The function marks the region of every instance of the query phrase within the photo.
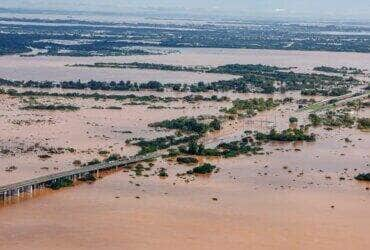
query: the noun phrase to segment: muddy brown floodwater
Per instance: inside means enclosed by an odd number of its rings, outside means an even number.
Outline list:
[[[167,135],[169,132],[155,132],[148,124],[168,119],[172,119],[184,116],[213,115],[220,115],[219,108],[231,106],[224,102],[187,103],[182,101],[170,103],[150,103],[146,105],[127,105],[130,101],[122,102],[111,100],[77,99],[55,98],[43,97],[36,100],[41,103],[58,103],[75,105],[81,108],[75,112],[47,111],[33,111],[19,109],[27,105],[22,100],[26,99],[14,98],[4,95],[0,95],[1,113],[0,136],[1,149],[10,150],[7,154],[0,154],[0,160],[2,167],[0,174],[1,185],[8,184],[30,178],[72,169],[76,167],[72,164],[76,160],[87,162],[95,158],[102,159],[108,155],[99,156],[98,151],[106,151],[128,156],[138,153],[138,147],[125,145],[126,140],[132,138],[153,138]],[[42,150],[46,149],[73,148],[75,152],[67,151],[59,154],[48,154],[48,150]],[[148,109],[149,105],[165,106],[165,109]],[[16,166],[17,170],[10,172],[3,171],[8,167]],[[41,161],[39,156],[47,154],[53,157]],[[109,109],[111,106],[123,108],[121,110]],[[96,109],[95,106],[108,109]]]
[[[351,180],[354,174],[365,169],[365,165],[369,158],[368,151],[369,141],[356,141],[354,149],[348,150],[343,147],[345,143],[330,135],[314,145],[275,145],[290,150],[286,152],[276,151],[270,156],[242,157],[230,160],[213,160],[221,168],[220,172],[209,177],[198,177],[188,183],[173,176],[177,173],[185,172],[188,168],[161,161],[155,162],[155,168],[168,167],[170,178],[162,179],[156,176],[131,178],[127,172],[120,171],[104,178],[90,185],[86,184],[56,192],[47,193],[0,209],[2,249],[21,249],[26,245],[28,249],[98,249],[102,248],[113,249],[311,249],[366,249],[369,243],[368,232],[370,204],[369,199],[369,192],[365,190],[366,186]],[[346,135],[351,134],[353,139],[365,135],[345,130]],[[300,147],[303,151],[298,153],[290,149]],[[346,156],[339,156],[344,151]],[[343,176],[344,182],[338,179]]]
[[[107,173],[92,184],[84,183],[57,191],[43,190],[35,192],[32,197],[25,195],[0,205],[0,249],[75,249],[79,250],[94,249],[259,249],[367,249],[370,242],[368,235],[370,220],[370,184],[356,181],[352,178],[359,173],[369,172],[370,142],[369,133],[353,128],[326,130],[322,128],[309,129],[318,135],[317,141],[308,143],[269,143],[264,146],[265,155],[243,156],[231,159],[201,158],[201,162],[211,162],[221,169],[209,176],[176,176],[189,170],[191,166],[179,165],[173,160],[157,159],[151,169],[146,170],[140,176],[127,169]],[[0,146],[11,150],[13,154],[0,154],[0,185],[74,168],[73,161],[79,159],[86,161],[98,157],[101,150],[128,155],[135,154],[139,148],[125,145],[125,140],[134,137],[154,138],[171,133],[166,131],[159,132],[147,127],[149,123],[182,116],[219,115],[221,107],[230,107],[230,102],[168,103],[151,103],[168,107],[164,109],[148,109],[148,105],[129,105],[125,102],[84,99],[73,99],[41,97],[38,102],[72,104],[82,108],[75,112],[52,112],[21,110],[27,98],[13,98],[0,94]],[[298,116],[300,124],[307,124],[307,112],[297,112],[297,104],[291,103],[259,114],[255,117],[226,122],[220,132],[208,134],[203,140],[208,145],[239,139],[245,130],[267,131],[271,128],[262,121],[275,121],[278,129],[287,129],[289,116]],[[228,51],[229,55],[223,57],[209,49],[210,57],[219,60],[228,60],[235,56],[244,62],[258,57],[261,64],[270,57],[272,65],[280,56],[300,58],[302,52],[261,52],[252,57],[250,53],[238,54],[242,50]],[[339,64],[347,59],[367,57],[361,54],[303,52],[306,56],[302,65],[321,65],[334,58],[323,59],[315,55],[335,55]],[[37,156],[44,153],[40,145],[46,148],[71,147],[77,151],[52,154],[50,159],[42,160]],[[231,99],[258,97],[262,95],[227,93]],[[274,94],[275,98],[301,98],[298,93]],[[161,178],[156,175],[161,167],[167,168],[169,178]],[[102,109],[93,109],[94,106],[120,106],[122,110]],[[178,93],[159,93],[145,92],[161,96],[184,96]],[[370,117],[369,108],[358,112],[359,117]],[[202,64],[199,58],[194,51],[192,64]],[[5,168],[14,165],[18,169],[6,173]],[[369,65],[363,61],[356,64]],[[131,135],[121,131],[132,131]]]
[[[129,80],[139,82],[144,82],[152,80],[156,80],[167,83],[177,82],[178,83],[192,83],[200,81],[210,82],[220,80],[232,79],[235,76],[216,74],[209,74],[186,72],[179,72],[148,70],[126,69],[92,68],[66,67],[67,64],[71,65],[76,64],[92,64],[96,62],[115,62],[119,63],[130,62],[137,62],[166,64],[190,66],[215,66],[238,63],[243,64],[263,64],[280,66],[285,67],[297,67],[296,71],[309,72],[316,66],[324,65],[334,67],[343,67],[341,66],[354,67],[370,70],[370,55],[365,53],[312,52],[267,50],[237,49],[184,48],[179,50],[180,53],[164,55],[138,56],[96,57],[54,57],[50,56],[36,57],[0,56],[0,78],[5,78],[19,80],[53,80],[57,81],[81,79],[83,81],[95,80],[106,81],[112,81]]]

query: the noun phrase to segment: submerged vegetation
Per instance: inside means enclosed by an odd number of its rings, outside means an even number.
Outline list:
[[[204,156],[215,156],[228,158],[238,156],[244,154],[257,154],[263,149],[256,144],[251,136],[244,137],[239,141],[235,141],[227,143],[222,143],[215,148],[205,148],[204,144],[199,144],[198,140],[208,132],[221,130],[223,120],[228,117],[217,118],[213,117],[203,117],[201,116],[197,118],[191,117],[182,117],[175,119],[158,122],[149,124],[150,127],[159,128],[174,129],[179,136],[183,133],[190,134],[190,137],[181,137],[177,138],[174,136],[163,137],[148,141],[142,140],[134,144],[141,147],[140,155],[149,152],[153,152],[162,149],[167,149],[175,145],[180,145],[177,150],[173,148],[169,149],[169,157],[177,156],[181,154]],[[221,110],[231,115],[235,115],[236,114],[250,117],[257,115],[258,112],[262,112],[276,107],[282,103],[290,102],[294,99],[290,98],[287,98],[282,101],[278,100],[259,98],[252,99],[242,100],[239,99],[233,102],[233,107],[229,109],[225,109]],[[184,160],[187,163],[188,158],[179,158]],[[181,159],[179,163],[183,162]],[[188,144],[186,145],[182,145],[179,144]]]
[[[67,178],[61,178],[63,179],[54,180],[56,181],[51,181],[51,182],[47,184],[47,188],[48,187],[54,190],[57,190],[62,188],[69,187],[73,186],[73,181]]]
[[[133,63],[112,63],[96,62],[98,63],[90,64],[79,64],[69,65],[67,66],[74,67],[80,67],[101,68],[105,68],[126,69],[147,69],[154,70],[175,71],[199,72],[205,72],[209,70],[209,68],[200,66],[196,67],[181,66],[151,63],[131,62]]]
[[[160,168],[160,170],[158,172],[158,176],[164,178],[164,177],[168,177],[168,174],[166,169],[164,168]]]
[[[318,66],[320,67],[315,67],[314,70],[317,71],[329,73],[332,73],[346,75],[348,74],[353,75],[364,75],[365,73],[365,71],[364,70],[352,67],[348,67],[342,66],[344,67],[337,68],[326,66]]]
[[[366,74],[363,70],[352,68],[335,68],[323,66],[313,69],[324,73],[297,73],[294,69],[260,64],[232,64],[215,67],[207,66],[184,66],[134,62],[132,63],[103,63],[72,65],[75,67],[126,68],[177,71],[232,75],[233,79],[206,83],[202,82],[191,84],[150,81],[142,83],[127,81],[65,81],[61,82],[43,81],[17,81],[0,79],[0,86],[22,88],[37,88],[38,90],[20,92],[14,89],[0,89],[0,93],[14,97],[28,104],[22,109],[29,110],[46,110],[75,111],[81,108],[73,105],[49,104],[39,104],[36,97],[65,98],[79,98],[102,101],[91,109],[76,114],[71,121],[83,125],[79,135],[86,144],[97,144],[89,149],[70,150],[74,155],[72,160],[82,155],[80,159],[73,162],[75,167],[84,167],[99,164],[102,169],[106,165],[115,165],[123,162],[113,163],[126,157],[112,153],[121,146],[121,152],[130,153],[121,143],[131,134],[150,134],[150,139],[138,138],[128,139],[125,143],[137,146],[139,150],[138,155],[143,156],[156,152],[153,157],[163,155],[168,151],[167,160],[175,165],[170,173],[183,166],[183,175],[203,175],[217,173],[218,169],[215,165],[203,162],[216,158],[223,164],[231,163],[221,158],[246,157],[273,153],[270,146],[271,153],[263,150],[264,143],[269,141],[296,142],[312,142],[316,140],[316,135],[308,132],[309,125],[296,128],[298,121],[303,121],[300,115],[292,110],[295,105],[281,108],[275,119],[288,119],[292,128],[280,131],[270,128],[272,122],[268,122],[268,130],[249,131],[241,135],[241,127],[256,119],[245,119],[256,116],[260,112],[271,111],[286,103],[303,105],[309,103],[316,103],[315,99],[301,99],[297,103],[293,103],[293,98],[274,99],[292,95],[266,95],[295,90],[294,95],[311,95],[340,96],[350,92],[352,87],[363,83],[353,76]],[[144,39],[155,38],[155,46],[217,46],[221,44],[235,48],[244,44],[246,39],[249,46],[283,48],[287,48],[285,36],[281,36],[273,43],[255,41],[240,29],[237,38],[226,31],[214,40],[216,31],[208,28],[200,35],[186,30],[184,36],[179,36],[177,31],[164,33],[156,26],[141,29],[131,35],[135,40],[146,31]],[[108,37],[121,36],[116,29],[107,34],[93,28],[96,35],[86,38],[91,43],[73,46],[56,44],[51,41],[38,40],[34,41],[32,36],[28,37],[27,46],[36,44],[35,48],[45,48],[44,55],[69,55],[74,56],[148,54],[153,53],[142,49],[130,49],[121,47],[128,44],[143,45],[141,41],[110,41]],[[324,113],[314,113],[309,115],[311,126],[346,127],[357,127],[364,130],[370,129],[370,118],[356,118],[347,110],[337,110]],[[132,178],[142,178],[152,176],[165,178],[169,176],[166,168],[159,167],[153,170],[154,163],[137,162],[124,167],[123,171],[128,172]],[[302,41],[294,37],[292,49],[303,46],[307,49],[327,48],[348,40],[336,37],[334,45],[329,45],[328,40],[314,41],[309,39]],[[142,123],[159,116],[172,117],[178,113],[194,115],[165,120],[149,124],[147,129],[142,129]],[[271,176],[263,180],[271,185],[286,179],[280,176],[271,167],[264,173]],[[54,190],[74,185],[72,180],[65,178],[47,184]],[[310,171],[288,163],[290,167],[284,166],[294,181],[301,175],[294,171]],[[253,165],[252,174],[267,166],[261,165],[261,157],[244,161]],[[22,47],[23,41],[17,41],[8,52],[13,53],[29,51],[29,47]],[[201,101],[214,102],[207,105],[171,105],[162,103],[183,102],[192,103]],[[348,107],[358,110],[368,104],[355,101],[347,103]],[[263,98],[243,99],[248,92],[266,94]],[[148,105],[148,109],[131,106],[132,112],[121,111],[123,105]],[[209,113],[223,112],[220,116],[195,116],[200,112],[206,112],[209,107]],[[233,176],[239,172],[231,170],[223,176],[239,182],[238,178]],[[72,146],[76,139],[67,134],[62,141]],[[370,181],[370,174],[359,174],[355,179]],[[356,145],[355,139],[349,136],[346,140],[348,148]],[[91,174],[78,179],[82,181],[94,181],[95,177]],[[143,182],[132,183],[144,191],[149,187]],[[346,43],[340,48],[348,50],[353,49],[353,42]],[[89,154],[97,154],[88,162],[80,162]],[[244,124],[239,120],[226,125],[226,120],[232,120],[243,117]],[[38,157],[45,160],[52,156],[41,152]],[[109,91],[137,91],[136,94],[115,92],[115,94]],[[220,102],[228,102],[226,107],[219,110]],[[232,98],[241,97],[235,100],[219,94],[228,91],[227,95]],[[158,91],[153,95],[146,95],[144,91]],[[341,99],[335,98],[328,104],[338,103]],[[175,185],[177,181],[167,180],[166,184]],[[358,49],[365,50],[366,44],[359,44]],[[55,116],[55,123],[66,120]],[[64,39],[74,40],[73,36],[65,35]],[[0,39],[0,49],[7,42]],[[10,34],[0,33],[0,37],[13,36]],[[66,128],[76,128],[75,124],[71,126],[61,124]],[[276,149],[276,151],[295,151],[290,149]],[[156,132],[160,132],[162,137],[155,138]],[[245,129],[257,129],[255,124]],[[14,153],[9,151],[5,151],[10,157]],[[266,117],[272,117],[271,112],[267,112]],[[126,121],[126,116],[136,116]],[[46,143],[56,143],[48,138]],[[267,163],[277,163],[269,158]],[[308,186],[305,178],[301,183]],[[274,152],[279,157],[284,157],[278,152]],[[175,162],[189,165],[179,166]],[[94,115],[96,119],[91,119],[90,114]],[[186,110],[190,106],[195,110]],[[177,112],[174,109],[186,109]],[[273,179],[275,174],[281,177]],[[194,176],[185,176],[193,180]],[[320,105],[320,98],[315,97]],[[7,120],[8,112],[3,117]],[[130,161],[137,161],[134,156]],[[5,170],[13,171],[16,167]],[[114,113],[116,117],[108,117]],[[351,138],[354,142],[349,144]],[[136,113],[139,109],[141,114]]]
[[[215,118],[211,121],[212,122],[206,123],[199,121],[200,119],[185,117],[181,117],[176,119],[171,120],[167,120],[160,122],[149,124],[150,127],[161,128],[174,129],[187,133],[195,133],[201,135],[206,133],[209,131],[220,130],[221,128],[221,121],[216,118]]]
[[[126,95],[110,94],[92,93],[90,94],[74,92],[66,93],[61,93],[41,91],[28,91],[20,92],[15,89],[10,89],[6,90],[0,88],[0,94],[5,94],[16,97],[51,97],[74,98],[90,99],[99,100],[111,100],[122,101],[131,100],[130,105],[146,105],[149,103],[162,102],[166,103],[175,102],[182,100],[186,102],[191,103],[200,101],[221,102],[228,101],[228,97],[219,97],[215,95],[209,97],[205,97],[201,95],[189,95],[182,97],[161,97],[153,95],[136,95],[132,94]],[[120,109],[122,107],[110,106],[105,109]],[[93,106],[94,109],[104,109],[103,107]]]
[[[302,95],[311,96],[315,95],[332,96],[339,96],[344,95],[350,93],[349,88],[349,86],[332,86],[334,87],[323,89],[325,88],[310,88],[302,90],[301,93]]]
[[[220,110],[228,114],[238,114],[236,115],[251,117],[257,115],[258,112],[260,112],[272,109],[280,105],[281,101],[275,100],[271,98],[266,99],[262,98],[255,98],[251,99],[243,100],[238,99],[234,101],[233,102],[233,107],[229,109],[224,109]]]
[[[289,123],[292,124],[297,123],[298,122],[298,118],[294,117],[290,117],[289,119]]]
[[[207,148],[202,144],[197,143],[197,141],[190,141],[185,147],[184,145],[179,147],[177,153],[178,154],[193,155],[197,156],[214,157],[222,157],[227,158],[236,157],[240,155],[244,155],[257,154],[263,149],[258,144],[254,142],[252,137],[245,137],[238,141],[234,141],[221,143],[217,147],[213,148]],[[184,157],[187,158],[189,157]]]
[[[251,92],[264,93],[284,92],[288,90],[301,90],[303,95],[314,95],[318,94],[332,96],[338,96],[348,93],[351,86],[360,84],[361,82],[352,77],[345,77],[334,75],[309,73],[298,73],[291,71],[291,68],[283,68],[272,66],[257,64],[232,64],[215,67],[204,67],[200,66],[194,67],[134,62],[134,63],[117,64],[113,63],[97,63],[93,65],[74,65],[77,66],[100,67],[120,67],[180,71],[200,72],[220,74],[227,74],[235,76],[235,79],[218,81],[209,83],[199,82],[195,84],[167,84],[156,81],[150,81],[146,83],[134,83],[130,81],[111,82],[91,81],[84,83],[80,81],[66,81],[58,83],[47,81],[42,82],[38,81],[13,81],[5,79],[0,79],[0,85],[18,87],[26,87],[49,88],[59,87],[65,89],[85,89],[98,90],[129,91],[148,90],[163,91],[167,89],[174,91],[188,92],[189,91],[195,93],[213,91],[219,92],[232,91],[243,93]]]
[[[198,163],[198,160],[196,158],[192,157],[177,157],[176,161],[179,163],[186,164],[193,164]]]
[[[76,93],[56,93],[40,91],[29,91],[19,92],[14,89],[10,89],[6,90],[1,90],[0,93],[7,94],[11,96],[20,97],[52,97],[75,98],[81,98],[85,99],[92,98],[96,100],[103,99],[107,99],[119,101],[129,100],[139,102],[167,102],[178,101],[178,98],[166,97],[160,97],[152,95],[144,96],[139,96],[131,94],[129,95],[111,95],[96,93],[90,94],[80,93],[74,92]]]
[[[76,111],[80,109],[79,107],[71,105],[47,105],[40,104],[36,105],[31,105],[23,107],[22,109],[27,110],[38,110],[55,111]]]
[[[216,166],[208,163],[206,163],[204,164],[194,168],[191,170],[187,171],[187,174],[211,174],[216,168]]]
[[[142,139],[137,142],[128,142],[140,147],[141,149],[139,153],[141,155],[152,153],[156,151],[169,148],[172,146],[179,145],[185,143],[187,143],[194,140],[196,140],[200,137],[197,135],[190,135],[192,136],[182,137],[171,136],[161,137],[150,140],[146,140]]]
[[[370,129],[370,118],[359,118],[357,119],[358,127],[359,129],[368,130]]]
[[[306,134],[305,130],[303,129],[293,129],[289,128],[289,129],[278,132],[274,129],[273,129],[267,134],[259,132],[256,133],[255,136],[256,139],[262,141],[304,141],[311,142],[316,140],[316,138],[315,134]]]
[[[263,148],[253,142],[252,138],[248,137],[244,137],[241,141],[234,141],[227,143],[222,143],[217,146],[217,150],[221,150],[221,155],[225,158],[237,157],[238,156],[243,154],[248,155],[252,154],[256,154],[263,150]]]
[[[328,111],[325,113],[320,115],[313,113],[309,115],[309,119],[312,126],[318,126],[322,125],[330,127],[351,127],[355,124],[356,120],[356,118],[352,116],[347,112],[344,110],[337,110],[333,111]]]

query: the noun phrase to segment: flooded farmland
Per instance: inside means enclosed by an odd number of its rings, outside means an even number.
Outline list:
[[[209,175],[182,175],[195,166],[178,164],[175,158],[158,158],[149,169],[149,162],[142,163],[146,169],[140,176],[133,169],[125,168],[107,172],[93,183],[79,183],[74,186],[55,191],[45,189],[15,197],[0,205],[0,249],[58,249],[262,249],[366,249],[369,243],[368,230],[370,222],[370,184],[353,180],[357,174],[369,172],[370,142],[369,132],[360,130],[355,127],[329,129],[323,126],[309,128],[309,132],[318,134],[315,142],[268,142],[262,145],[264,154],[244,155],[229,158],[197,156],[200,163],[211,162],[220,170]],[[241,93],[202,93],[203,96],[228,96],[228,101],[187,101],[134,103],[129,100],[122,101],[103,99],[43,96],[39,97],[0,95],[0,144],[2,150],[8,150],[6,154],[0,154],[0,186],[80,167],[73,164],[77,159],[83,163],[96,158],[101,160],[108,155],[98,153],[102,151],[128,156],[137,154],[139,147],[125,143],[128,139],[141,137],[148,139],[174,134],[173,130],[157,129],[147,126],[152,123],[182,117],[197,117],[203,115],[221,116],[223,108],[230,109],[234,100],[255,98],[294,99],[290,102],[250,117],[241,117],[223,122],[221,131],[207,132],[200,141],[209,146],[241,139],[247,130],[267,133],[273,125],[279,131],[289,128],[289,117],[298,117],[298,126],[309,124],[308,111],[298,109],[298,100],[305,98],[296,90],[281,94]],[[147,62],[180,65],[222,65],[232,63],[277,65],[287,67],[298,67],[297,71],[309,72],[317,65],[348,66],[370,69],[370,58],[369,54],[351,53],[208,49],[181,49],[181,54],[105,58],[28,57],[8,56],[0,57],[0,78],[21,80],[115,80],[179,82],[193,83],[199,81],[208,82],[234,78],[230,75],[124,69],[69,68],[65,64],[104,62]],[[48,104],[61,104],[79,107],[76,111],[27,110],[22,108],[33,102]],[[182,98],[188,93],[166,91],[160,92],[97,91],[103,93],[146,95]],[[51,89],[42,91],[62,93],[92,93],[96,91]],[[355,111],[358,117],[370,117],[369,107]],[[168,172],[168,177],[161,177],[157,174],[164,167]],[[58,151],[46,159],[41,158],[51,149]],[[313,96],[316,101],[327,99],[322,96]],[[11,166],[16,167],[11,171],[4,171]],[[16,88],[21,92],[26,89]]]
[[[335,67],[347,66],[370,70],[370,55],[361,53],[315,52],[262,50],[220,49],[179,49],[180,53],[176,53],[165,55],[137,56],[97,57],[56,57],[48,56],[32,57],[4,56],[0,57],[0,78],[4,78],[18,80],[38,80],[43,81],[47,80],[60,81],[78,80],[87,81],[91,80],[104,81],[125,81],[144,82],[152,80],[156,80],[168,83],[174,82],[179,83],[194,83],[200,81],[210,82],[213,81],[231,79],[233,76],[222,75],[218,74],[207,74],[187,72],[175,72],[150,70],[95,68],[82,68],[68,67],[65,65],[82,64],[93,64],[97,62],[118,63],[140,62],[190,66],[217,66],[236,63],[243,64],[259,64],[274,65],[284,67],[297,67],[297,71],[308,72],[317,66],[324,65]]]

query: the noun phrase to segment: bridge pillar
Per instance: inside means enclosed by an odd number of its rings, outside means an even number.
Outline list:
[[[7,191],[4,191],[2,196],[3,198],[4,203],[5,202],[7,198]]]

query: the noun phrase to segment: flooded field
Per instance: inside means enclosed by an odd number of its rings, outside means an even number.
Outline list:
[[[308,130],[318,135],[315,142],[269,142],[263,145],[264,154],[229,158],[197,157],[201,163],[208,162],[216,165],[219,170],[209,175],[183,175],[194,165],[179,165],[174,158],[158,159],[140,175],[127,168],[103,173],[103,177],[92,183],[79,183],[72,187],[54,191],[44,189],[9,200],[0,206],[0,249],[70,249],[321,249],[366,249],[370,242],[368,231],[370,220],[370,184],[353,180],[357,174],[369,172],[370,144],[369,134],[354,127],[330,129],[319,127]],[[184,116],[195,117],[201,115],[225,115],[219,110],[232,107],[232,100],[259,97],[279,99],[294,98],[293,102],[283,104],[271,110],[262,112],[251,118],[241,118],[224,122],[220,131],[207,133],[201,140],[205,145],[211,146],[240,139],[246,130],[268,132],[274,126],[278,131],[289,128],[289,117],[298,117],[298,126],[308,124],[308,111],[298,109],[297,100],[304,98],[297,91],[273,95],[229,92],[216,94],[227,97],[231,100],[188,102],[181,100],[172,102],[132,103],[129,99],[124,101],[53,97],[12,97],[6,94],[0,94],[0,147],[10,151],[0,155],[0,185],[77,168],[75,161],[87,162],[95,158],[103,159],[102,150],[127,156],[136,154],[140,148],[124,143],[129,138],[154,138],[175,133],[171,131],[151,128],[147,124]],[[0,57],[0,77],[22,80],[122,80],[143,81],[152,80],[188,82],[226,79],[231,76],[145,70],[127,70],[68,68],[64,64],[103,62],[132,62],[137,61],[184,65],[219,65],[231,63],[259,63],[284,66],[298,66],[298,71],[308,71],[319,65],[357,67],[370,70],[370,56],[366,54],[277,51],[206,49],[182,49],[180,54],[156,56],[115,57],[109,58]],[[46,111],[21,109],[31,102],[79,106],[77,111]],[[160,97],[182,98],[190,93],[170,92],[126,92],[115,91],[114,94],[154,95]],[[113,93],[108,91],[86,91],[53,89],[52,92]],[[357,117],[370,117],[370,109],[364,108],[356,112]],[[51,158],[44,159],[40,156],[58,147],[62,153],[51,154]],[[158,177],[161,168],[167,169],[168,177]],[[314,96],[317,102],[327,97]],[[209,92],[201,95],[209,97],[215,93]],[[4,171],[11,166],[17,167],[12,171]],[[146,168],[150,163],[142,163]]]
[[[38,98],[37,102],[48,103],[60,103],[79,106],[81,110],[74,112],[48,111],[31,111],[18,109],[25,106],[21,98],[10,98],[3,95],[0,101],[2,107],[1,118],[3,122],[0,124],[1,140],[1,149],[10,150],[15,153],[3,155],[0,160],[4,167],[16,166],[17,170],[11,173],[0,171],[1,185],[6,184],[48,174],[62,171],[76,167],[72,163],[76,160],[86,162],[96,158],[104,158],[97,153],[101,150],[107,150],[112,153],[117,153],[129,156],[137,153],[137,147],[129,147],[125,144],[126,140],[135,137],[153,138],[165,135],[166,133],[154,133],[153,129],[148,127],[148,124],[166,119],[173,119],[182,116],[215,115],[220,115],[219,109],[231,105],[227,103],[208,102],[201,105],[197,103],[190,104],[182,101],[168,104],[164,103],[154,103],[158,106],[164,105],[169,108],[157,109],[149,109],[149,105],[131,105],[127,102],[86,100],[79,99],[53,98]],[[45,154],[43,147],[48,149],[67,148],[72,148],[76,151],[53,155],[51,159],[41,160],[38,156]],[[120,111],[109,107],[121,107]]]
[[[112,63],[137,62],[155,63],[190,66],[215,66],[238,63],[243,64],[263,64],[287,67],[297,67],[296,71],[307,72],[311,71],[314,67],[322,65],[334,67],[347,66],[370,70],[370,54],[354,53],[314,52],[288,51],[262,50],[232,49],[200,49],[192,48],[190,49],[179,49],[180,53],[165,55],[139,56],[95,57],[32,57],[4,56],[0,57],[0,78],[6,78],[16,80],[51,80],[58,81],[77,80],[88,81],[92,79],[100,81],[113,81],[128,80],[136,82],[144,82],[152,80],[157,80],[166,83],[193,83],[201,81],[208,82],[235,78],[232,76],[217,74],[208,74],[185,72],[179,72],[148,70],[126,69],[92,68],[86,68],[66,67],[66,65],[81,64],[93,64],[96,62],[108,62]]]
[[[169,171],[170,178],[162,179],[156,176],[147,177],[135,177],[122,170],[105,177],[91,185],[86,184],[55,192],[42,192],[29,199],[6,206],[0,210],[0,217],[2,224],[0,237],[3,249],[17,249],[25,244],[31,249],[45,249],[51,246],[55,249],[84,249],[105,247],[104,242],[108,241],[111,249],[167,249],[175,247],[179,249],[247,249],[275,249],[279,248],[296,249],[365,249],[369,241],[367,233],[370,204],[366,187],[370,187],[353,181],[352,177],[356,172],[367,170],[369,140],[356,141],[357,138],[363,138],[364,134],[349,130],[325,134],[314,145],[306,144],[271,145],[272,156],[240,157],[229,160],[212,160],[222,170],[218,173],[206,178],[198,177],[188,182],[176,177],[176,173],[184,172],[189,168],[161,160],[155,162],[155,168],[166,167]],[[346,144],[340,139],[344,134],[354,140],[354,147],[350,149],[342,148]],[[276,151],[277,147],[284,147],[284,151]],[[294,148],[301,148],[302,152],[294,152]],[[80,241],[86,237],[89,241]]]
[[[0,72],[0,77],[16,80],[34,80],[43,81],[47,80],[54,81],[68,81],[75,80],[88,81],[92,80],[103,81],[121,81],[119,80],[138,82],[146,82],[152,80],[160,81],[164,83],[193,83],[201,81],[208,82],[219,80],[225,80],[235,78],[232,76],[213,74],[208,74],[184,72],[167,72],[151,70],[145,70],[126,69],[122,70],[112,69],[85,68],[67,67],[67,64],[100,62],[102,60],[111,60],[108,58],[75,58],[41,57],[29,57],[8,56],[0,58],[2,65]],[[126,60],[125,56],[120,60]]]

